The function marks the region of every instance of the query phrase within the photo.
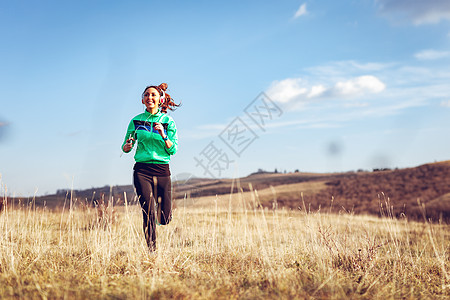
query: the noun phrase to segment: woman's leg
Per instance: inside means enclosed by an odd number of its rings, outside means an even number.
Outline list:
[[[170,176],[158,176],[157,179],[157,197],[161,197],[161,201],[160,206],[161,208],[160,225],[168,225],[172,218],[172,191],[171,180]]]
[[[155,212],[155,201],[153,196],[154,184],[153,177],[135,171],[133,176],[134,178],[134,183],[139,200],[142,209],[143,217],[143,228],[147,244],[150,250],[152,251],[156,249]]]

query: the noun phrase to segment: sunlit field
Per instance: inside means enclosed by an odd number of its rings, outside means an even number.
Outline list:
[[[257,299],[268,298],[345,299],[444,299],[450,296],[450,229],[448,225],[410,222],[405,219],[394,219],[381,207],[380,217],[358,216],[346,212],[330,215],[323,212],[311,212],[306,210],[261,209],[255,194],[247,206],[223,208],[218,198],[205,208],[189,208],[183,200],[177,203],[172,222],[166,226],[157,226],[157,253],[149,253],[143,237],[140,208],[132,201],[124,205],[95,208],[69,198],[63,210],[55,211],[34,207],[32,202],[21,205],[9,203],[0,214],[0,298],[131,299],[161,298],[190,299]]]

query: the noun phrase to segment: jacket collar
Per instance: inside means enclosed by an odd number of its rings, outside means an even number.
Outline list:
[[[158,117],[162,115],[162,113],[159,109],[157,113],[153,114],[152,114],[145,109],[144,113],[145,117],[149,118],[150,117]]]

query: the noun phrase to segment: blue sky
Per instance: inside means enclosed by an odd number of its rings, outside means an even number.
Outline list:
[[[426,163],[450,159],[450,2],[446,0],[420,1],[396,0],[327,1],[240,1],[0,1],[0,156],[1,192],[18,196],[52,193],[63,188],[81,189],[109,185],[131,184],[133,155],[121,155],[120,146],[130,119],[144,110],[139,97],[147,84],[168,83],[170,95],[183,106],[171,113],[178,127],[179,151],[171,160],[172,175],[179,179],[182,173],[208,177],[243,177],[259,169],[285,171],[324,172],[379,168],[412,167]]]

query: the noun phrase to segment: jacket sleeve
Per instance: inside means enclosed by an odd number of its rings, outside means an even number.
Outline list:
[[[167,132],[168,137],[171,142],[172,142],[172,146],[166,150],[169,155],[173,155],[177,152],[178,148],[178,141],[177,130],[176,125],[173,119],[171,119],[168,125]]]
[[[131,120],[127,129],[127,130],[123,143],[121,147],[122,151],[125,152],[123,149],[124,146],[129,138],[132,137],[135,139],[133,142],[133,147],[136,141],[136,135],[135,127],[133,121],[134,120]]]

